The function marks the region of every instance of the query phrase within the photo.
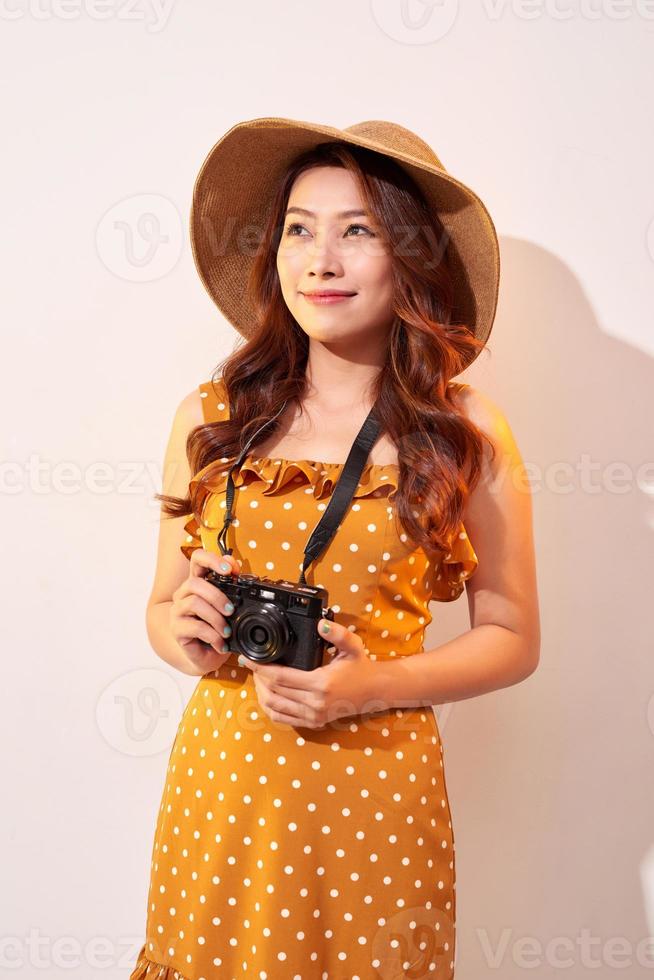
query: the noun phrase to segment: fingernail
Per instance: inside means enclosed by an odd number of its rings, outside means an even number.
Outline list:
[[[224,628],[223,636],[226,637],[230,636],[232,632],[232,627],[228,624],[226,624]]]
[[[219,566],[221,571],[224,572],[229,572],[230,570],[230,566],[229,564],[225,562],[221,562],[220,566]]]
[[[234,609],[234,605],[230,602],[228,600],[225,607],[225,611],[228,615],[229,614],[233,613]]]
[[[326,621],[322,621],[320,628],[323,633],[328,633],[330,630],[330,626],[328,622]]]
[[[239,665],[244,666],[246,666],[246,659],[241,653],[237,658]]]

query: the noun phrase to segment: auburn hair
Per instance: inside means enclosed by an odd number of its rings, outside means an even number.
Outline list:
[[[354,175],[368,210],[375,217],[388,244],[392,258],[394,320],[389,337],[388,356],[370,390],[382,428],[398,449],[399,481],[395,512],[407,535],[432,558],[448,552],[463,515],[466,499],[480,478],[484,439],[494,456],[493,442],[458,407],[452,379],[486,346],[465,323],[453,322],[453,282],[445,251],[447,232],[411,177],[398,163],[382,154],[338,141],[323,143],[297,156],[284,173],[274,194],[250,272],[247,291],[256,316],[251,335],[233,353],[219,363],[211,378],[222,377],[229,403],[229,419],[195,426],[188,435],[186,450],[192,476],[208,466],[203,482],[232,465],[254,432],[281,409],[285,400],[303,410],[309,341],[283,300],[275,259],[284,226],[284,217],[293,183],[301,173],[318,166],[344,167]],[[156,493],[163,514],[173,517],[196,515],[198,489],[183,498]],[[267,440],[278,428],[280,422],[270,422],[260,437]],[[405,230],[412,229],[411,248],[406,247]],[[435,261],[434,242],[440,251]]]

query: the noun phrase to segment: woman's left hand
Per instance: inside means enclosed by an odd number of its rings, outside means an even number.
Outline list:
[[[259,703],[272,720],[294,726],[318,729],[339,718],[370,711],[378,711],[389,707],[376,696],[377,664],[368,657],[368,651],[360,637],[345,627],[330,620],[322,619],[316,624],[321,636],[329,636],[334,646],[327,649],[336,653],[331,662],[312,670],[304,670],[276,663],[260,664],[240,654],[237,662],[252,670]],[[327,635],[322,631],[325,623],[330,627]]]

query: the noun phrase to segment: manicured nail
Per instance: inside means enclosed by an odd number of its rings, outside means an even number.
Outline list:
[[[226,624],[224,628],[223,636],[226,637],[230,636],[232,632],[232,627],[228,624]]]
[[[230,602],[228,601],[225,607],[225,611],[228,615],[234,612],[234,605]]]
[[[322,621],[321,624],[320,628],[323,633],[328,633],[330,630],[330,626],[328,622],[326,621]]]
[[[238,663],[242,666],[246,666],[246,658],[241,654],[240,653],[237,659],[238,659]]]
[[[224,572],[229,572],[230,570],[230,566],[229,564],[225,562],[221,562],[220,566],[219,566],[221,571]]]

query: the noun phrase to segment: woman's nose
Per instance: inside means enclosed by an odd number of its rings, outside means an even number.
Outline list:
[[[337,246],[337,241],[334,235],[328,236],[314,236],[313,242],[309,243],[306,253],[306,272],[322,275],[329,271],[338,274],[342,269],[342,257],[339,253]]]

